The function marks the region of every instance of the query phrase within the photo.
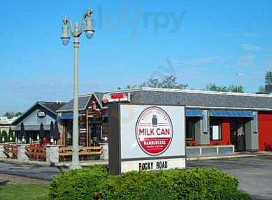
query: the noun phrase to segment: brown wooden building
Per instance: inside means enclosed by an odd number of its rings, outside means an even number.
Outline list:
[[[94,92],[95,93],[84,95],[80,95],[79,98],[79,146],[90,146],[95,143],[103,143],[107,142],[108,138],[108,124],[107,107],[103,106],[102,100],[104,93]],[[57,110],[58,115],[58,119],[60,126],[60,139],[58,142],[59,145],[67,146],[71,146],[72,144],[73,117],[73,99],[66,104]]]

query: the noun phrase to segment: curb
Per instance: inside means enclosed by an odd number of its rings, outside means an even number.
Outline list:
[[[71,162],[62,162],[49,164],[49,163],[41,161],[19,161],[15,159],[0,159],[0,163],[16,164],[21,165],[25,165],[23,164],[36,166],[51,167],[68,167],[73,163]],[[108,164],[108,162],[107,160],[97,161],[91,160],[93,161],[85,162],[87,161],[80,162],[80,165],[84,167],[85,167],[93,165],[103,165]]]
[[[51,166],[45,162],[39,161],[19,161],[15,159],[0,159],[0,162],[4,163],[17,164],[24,164],[38,166]]]
[[[209,156],[193,157],[187,157],[186,160],[189,161],[203,160],[207,160],[222,159],[240,158],[243,157],[255,157],[258,155],[256,154],[230,154],[232,155],[216,156]]]

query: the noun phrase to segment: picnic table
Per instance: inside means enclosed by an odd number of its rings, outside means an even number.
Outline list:
[[[34,160],[38,160],[45,161],[46,159],[46,151],[45,146],[44,146],[40,144],[30,144],[25,147],[26,149],[26,154],[30,159]]]
[[[98,145],[100,146],[93,146],[85,147],[81,147],[79,151],[79,159],[82,160],[90,160],[93,155],[96,158],[94,159],[99,159],[103,152],[102,146]],[[60,161],[65,161],[72,160],[72,147],[60,147],[59,152],[59,157]]]
[[[8,157],[6,158],[17,159],[18,149],[16,144],[7,144],[3,146],[4,150],[4,154]]]

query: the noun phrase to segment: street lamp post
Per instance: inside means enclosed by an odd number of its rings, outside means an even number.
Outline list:
[[[71,20],[67,19],[65,15],[63,21],[62,34],[61,38],[63,43],[66,46],[69,42],[70,36],[71,34],[74,38],[74,90],[73,111],[73,145],[72,164],[70,168],[71,169],[77,169],[81,168],[81,167],[79,163],[79,156],[78,152],[79,152],[78,142],[79,136],[78,115],[78,56],[79,42],[79,38],[84,30],[85,34],[86,32],[86,38],[91,39],[94,33],[94,29],[93,29],[91,16],[92,12],[92,9],[88,9],[88,11],[84,14],[82,18],[80,28],[77,21],[74,30]]]

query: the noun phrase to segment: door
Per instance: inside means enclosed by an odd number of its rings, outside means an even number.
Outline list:
[[[231,123],[231,145],[232,143],[235,147],[235,151],[244,151],[246,150],[245,137],[245,123],[241,121],[237,120],[233,120]]]
[[[246,150],[245,145],[245,127],[244,123],[238,123],[237,126],[237,151],[244,151]]]

